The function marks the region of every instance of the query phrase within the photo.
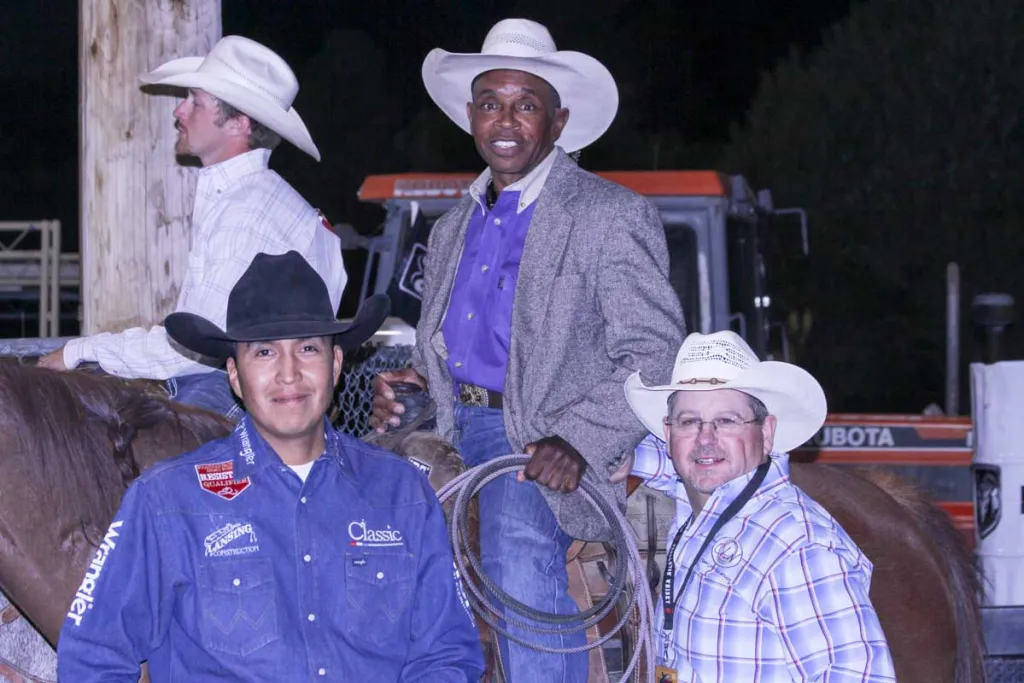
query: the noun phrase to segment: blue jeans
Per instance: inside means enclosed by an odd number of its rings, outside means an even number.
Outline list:
[[[225,371],[220,370],[215,371],[181,376],[168,379],[166,385],[172,399],[178,402],[206,409],[223,415],[233,422],[239,421],[244,411],[236,400]]]
[[[506,593],[535,609],[562,614],[578,613],[578,607],[568,592],[566,555],[572,539],[561,530],[553,513],[534,482],[517,483],[515,474],[505,474],[488,484],[478,493],[482,569]],[[503,638],[499,639],[503,667],[509,683],[586,683],[589,663],[587,652],[568,655],[542,653]],[[455,403],[456,446],[468,466],[476,466],[513,452],[507,440],[501,409],[470,407]],[[537,634],[520,627],[503,624],[513,635],[529,642],[562,648],[586,645],[586,633],[581,630],[566,634]],[[550,625],[536,623],[540,627],[550,628]]]

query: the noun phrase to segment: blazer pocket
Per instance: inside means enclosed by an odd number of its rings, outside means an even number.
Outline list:
[[[544,418],[547,427],[546,431],[550,434],[554,429],[557,422],[576,406],[580,404],[585,397],[581,395],[551,411],[545,413]]]

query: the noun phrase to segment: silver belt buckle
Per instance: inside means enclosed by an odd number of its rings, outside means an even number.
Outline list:
[[[488,407],[488,391],[481,387],[473,385],[460,383],[459,399],[464,405],[483,407]]]

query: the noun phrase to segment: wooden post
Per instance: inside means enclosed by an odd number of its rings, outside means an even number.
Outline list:
[[[186,268],[190,241],[195,169],[178,165],[174,153],[176,134],[171,113],[180,98],[143,93],[138,76],[173,58],[205,54],[221,36],[221,0],[79,0],[80,128],[80,222],[82,269],[83,335],[157,324],[174,308]]]

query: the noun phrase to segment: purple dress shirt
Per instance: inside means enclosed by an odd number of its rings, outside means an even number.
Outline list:
[[[492,391],[503,392],[510,343],[513,303],[520,262],[526,237],[536,201],[517,214],[520,192],[505,190],[499,196],[492,210],[475,209],[468,225],[464,248],[456,275],[442,331],[449,354],[447,365],[454,382],[478,385]]]

